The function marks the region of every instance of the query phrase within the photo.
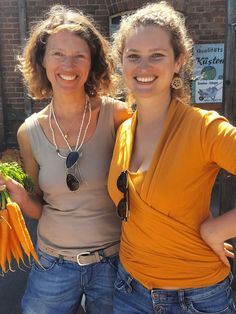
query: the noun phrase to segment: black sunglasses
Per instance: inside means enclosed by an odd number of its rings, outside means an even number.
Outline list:
[[[78,179],[72,174],[71,173],[67,173],[66,180],[67,185],[70,190],[71,191],[75,191],[79,189],[80,183]],[[66,165],[67,171],[75,165],[78,160],[80,156],[80,155],[77,151],[73,151],[69,153],[66,159]]]
[[[117,180],[117,187],[119,191],[123,193],[123,197],[119,202],[117,206],[117,213],[118,217],[122,219],[123,221],[127,221],[128,220],[129,210],[129,200],[128,181],[128,172],[126,171],[122,171]]]

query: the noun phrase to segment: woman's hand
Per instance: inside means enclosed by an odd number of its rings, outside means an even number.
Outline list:
[[[12,201],[17,202],[20,207],[27,202],[28,194],[27,192],[21,184],[14,180],[10,178],[4,178],[1,174],[0,177],[0,191],[7,189],[10,195]]]
[[[227,257],[234,258],[234,253],[230,251],[232,251],[234,247],[230,244],[223,241],[225,240],[221,238],[218,233],[216,228],[215,227],[216,218],[209,217],[209,218],[205,220],[202,224],[200,228],[200,233],[202,238],[206,243],[219,257],[226,266],[230,267],[230,264],[227,258]]]

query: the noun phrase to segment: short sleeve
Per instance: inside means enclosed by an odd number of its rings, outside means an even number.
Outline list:
[[[204,156],[207,161],[215,162],[218,166],[226,170],[231,173],[236,174],[236,128],[231,124],[228,121],[225,117],[219,115],[215,112],[209,112],[204,115],[202,123],[201,134],[202,147]]]

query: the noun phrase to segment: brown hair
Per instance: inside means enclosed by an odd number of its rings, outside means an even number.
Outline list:
[[[91,67],[88,79],[85,85],[85,90],[88,95],[92,97],[98,94],[106,94],[110,93],[112,86],[111,81],[111,75],[113,68],[111,59],[108,54],[109,48],[108,42],[95,27],[92,19],[86,16],[79,10],[68,8],[62,5],[54,5],[46,15],[46,19],[39,22],[32,28],[30,35],[22,54],[18,56],[19,65],[16,67],[21,71],[30,96],[35,99],[43,99],[52,96],[52,86],[46,75],[46,71],[42,65],[48,38],[52,34],[62,30],[68,30],[86,41],[90,49],[91,55]]]
[[[192,49],[193,43],[187,32],[183,15],[177,11],[165,1],[161,1],[153,4],[149,4],[138,10],[133,14],[123,17],[118,32],[114,34],[112,52],[113,61],[121,67],[124,47],[131,30],[141,26],[157,26],[169,32],[171,44],[173,48],[174,54],[176,60],[182,54],[184,57],[184,63],[179,73],[184,83],[182,88],[178,90],[172,90],[172,93],[181,98],[189,101],[190,95],[190,81],[192,77]]]

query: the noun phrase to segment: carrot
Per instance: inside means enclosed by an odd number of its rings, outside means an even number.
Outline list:
[[[0,242],[2,238],[2,236],[1,223],[0,225]],[[4,276],[2,269],[1,270],[0,276]],[[0,250],[0,261],[2,257],[1,258],[2,253]]]
[[[0,211],[0,215],[1,221],[0,219],[1,230],[0,253],[1,251],[0,259],[0,263],[3,273],[7,272],[6,271],[7,250],[8,245],[9,231],[11,227],[10,226],[8,220],[9,222],[8,211],[5,209]]]
[[[8,266],[8,270],[10,270],[11,272],[15,272],[14,271],[11,266],[12,255],[10,247],[10,246],[8,243],[6,256],[7,258]]]
[[[7,261],[8,263],[8,267],[12,272],[11,263],[13,257],[16,261],[20,269],[20,261],[27,267],[24,261],[23,250],[30,260],[31,254],[41,266],[38,257],[35,251],[29,234],[19,207],[16,203],[12,202],[9,195],[7,190],[0,190],[0,272],[2,271],[3,276],[7,269]],[[0,174],[7,180],[11,178],[23,185],[26,190],[30,193],[33,192],[33,182],[31,178],[26,175],[20,165],[15,162],[8,163],[4,163],[0,162]]]
[[[15,230],[12,228],[10,233],[9,236],[9,246],[10,250],[18,265],[18,268],[20,268],[20,260],[26,267],[24,260],[23,254],[20,243],[16,234]]]
[[[31,254],[39,265],[40,264],[39,259],[35,250],[29,234],[22,214],[20,209],[17,203],[13,202],[8,202],[6,206],[7,209],[9,213],[10,218],[10,222],[13,228],[15,229],[18,239],[20,242],[26,255],[27,255],[29,259]]]

